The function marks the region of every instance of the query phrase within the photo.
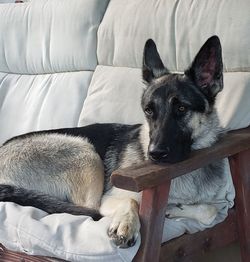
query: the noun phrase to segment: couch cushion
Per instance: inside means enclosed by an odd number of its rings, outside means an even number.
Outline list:
[[[0,26],[0,72],[8,72],[22,74],[35,74],[83,70],[94,70],[97,63],[96,55],[97,35],[97,29],[105,11],[108,0],[43,0],[27,2],[22,4],[0,4],[0,15],[1,19]]]
[[[222,92],[218,94],[217,102],[216,104],[218,111],[220,121],[222,126],[227,130],[231,130],[238,129],[246,127],[250,125],[250,102],[249,104],[250,98],[250,72],[237,72],[233,73],[224,73],[224,88]]]
[[[141,123],[145,120],[140,105],[140,99],[144,86],[142,82],[141,71],[142,70],[123,67],[98,66],[94,74],[88,91],[88,95],[85,101],[83,109],[80,116],[79,125],[85,125],[100,122],[114,122],[130,124]],[[227,130],[243,128],[250,125],[250,108],[249,104],[250,96],[250,72],[239,72],[235,73],[224,73],[224,89],[218,96],[216,104],[221,124]]]
[[[36,208],[19,206],[13,203],[7,202],[6,203],[0,202],[0,242],[7,248],[12,250],[24,252],[31,255],[39,255],[55,257],[74,262],[101,262],[131,262],[138,249],[140,244],[140,238],[136,243],[136,245],[128,249],[121,249],[112,244],[108,237],[107,232],[110,222],[110,218],[106,217],[96,222],[86,216],[75,216],[68,214],[54,214],[50,215]]]
[[[190,0],[181,1],[169,0],[153,0],[149,1],[141,0],[127,0],[125,5],[123,0],[111,0],[98,31],[98,60],[100,65],[108,65],[134,67],[140,68],[142,63],[142,52],[145,41],[149,38],[153,38],[157,43],[165,65],[172,71],[183,71],[189,64],[203,43],[212,35],[216,34],[220,37],[223,46],[224,64],[226,71],[250,71],[250,41],[249,26],[250,22],[249,7],[249,1],[243,0],[236,1],[234,0],[212,0],[208,1]]]
[[[124,68],[103,66],[97,66],[92,79],[81,115],[79,121],[79,126],[95,123],[115,123],[136,124],[143,121],[143,116],[140,105],[140,100],[144,86],[141,80],[141,69]]]
[[[87,91],[93,72],[72,72],[70,73],[47,74],[41,75],[23,75],[0,73],[0,103],[1,107],[0,114],[0,144],[7,139],[20,134],[36,130],[77,126],[79,118],[87,92]]]

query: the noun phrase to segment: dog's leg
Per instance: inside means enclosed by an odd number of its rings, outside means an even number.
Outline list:
[[[203,224],[207,225],[211,224],[214,220],[217,214],[217,210],[215,206],[208,204],[185,205],[180,204],[174,205],[172,204],[167,207],[166,216],[166,217],[171,218],[188,218],[195,219],[202,223]]]
[[[112,221],[108,231],[108,234],[112,241],[118,246],[124,248],[128,247],[133,246],[137,239],[140,228],[139,213],[138,215],[139,208],[139,204],[140,194],[120,189],[114,187],[110,190],[103,196],[101,205],[100,212],[103,216],[108,216],[112,217]]]

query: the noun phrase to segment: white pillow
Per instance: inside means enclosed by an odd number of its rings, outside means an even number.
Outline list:
[[[95,123],[113,123],[111,122],[119,123],[134,124],[143,122],[144,117],[140,105],[140,101],[144,85],[141,79],[141,69],[100,66],[97,66],[93,76],[83,108],[80,117],[79,126]]]

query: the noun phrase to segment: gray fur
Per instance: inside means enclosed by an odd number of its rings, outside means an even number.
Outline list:
[[[44,193],[44,201],[47,195],[60,199],[62,201],[68,201],[77,205],[86,206],[90,208],[98,209],[100,204],[100,200],[103,190],[103,165],[101,160],[94,148],[86,139],[78,137],[74,137],[56,134],[42,134],[38,135],[34,135],[19,139],[15,139],[9,142],[0,148],[0,184],[11,185],[36,192]],[[95,186],[95,192],[89,188],[90,184]],[[45,201],[49,209],[50,201]]]

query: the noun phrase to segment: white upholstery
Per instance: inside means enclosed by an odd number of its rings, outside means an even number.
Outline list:
[[[15,3],[15,0],[0,0],[0,4],[9,3]],[[22,2],[29,2],[33,0],[31,0],[22,0]]]
[[[96,37],[98,27],[107,6],[109,0],[51,0],[36,0],[20,4],[5,4],[1,5],[0,12],[1,21],[0,26],[0,71],[22,74],[36,74],[83,70],[94,70],[97,63],[96,55],[97,35]]]
[[[121,123],[132,124],[141,123],[143,120],[143,116],[140,104],[140,100],[144,86],[141,79],[141,69],[135,69],[123,67],[124,68],[119,67],[97,66],[92,79],[88,92],[87,99],[85,100],[85,104],[81,113],[79,122],[79,126],[96,123]]]
[[[222,126],[227,130],[232,130],[246,127],[250,125],[250,102],[249,104],[250,98],[250,72],[236,72],[232,73],[224,73],[224,90],[218,94],[217,105],[219,116],[220,121]]]
[[[93,73],[85,71],[79,72],[36,75],[23,75],[0,73],[0,102],[1,106],[0,115],[0,143],[14,136],[36,130],[57,128],[62,127],[72,127],[77,125],[84,101],[86,97],[89,84]]]
[[[152,0],[148,1],[142,0],[127,0],[125,5],[123,0],[112,0],[108,7],[103,20],[98,31],[98,47],[97,51],[99,64],[104,65],[135,67],[140,68],[142,60],[142,52],[145,41],[149,38],[153,38],[158,45],[160,53],[162,54],[163,60],[170,70],[175,71],[183,71],[189,64],[203,43],[212,35],[217,34],[222,41],[224,58],[225,71],[250,71],[250,39],[249,28],[250,20],[248,0],[211,0],[207,1],[193,0],[184,0],[180,1],[170,0]]]
[[[140,241],[139,239],[135,246],[129,249],[120,249],[116,247],[108,240],[107,230],[111,220],[107,217],[95,222],[90,218],[85,216],[74,216],[67,214],[58,214],[48,215],[44,212],[38,209],[29,207],[22,207],[12,203],[0,203],[0,243],[2,243],[8,248],[12,250],[24,252],[33,255],[38,255],[55,256],[69,261],[86,262],[98,261],[107,262],[127,262],[131,261],[139,247]]]
[[[109,0],[31,0],[23,4],[0,4],[0,143],[13,136],[34,130],[78,126],[99,122],[115,122],[132,124],[143,122],[143,115],[140,106],[140,97],[144,86],[141,79],[142,51],[146,39],[150,37],[155,40],[164,63],[170,70],[181,72],[189,65],[197,51],[207,38],[214,34],[218,34],[222,42],[225,69],[224,90],[219,94],[217,105],[221,122],[226,129],[237,129],[250,125],[250,44],[249,27],[250,21],[248,0],[211,0],[207,1],[191,0]],[[97,222],[83,216],[79,217],[66,214],[46,215],[43,211],[28,207],[21,207],[12,203],[0,203],[0,242],[10,249],[22,251],[31,254],[54,256],[72,261],[130,262],[139,248],[140,240],[133,248],[125,249],[116,248],[108,239],[106,232],[110,222],[109,218],[104,218]],[[191,220],[165,220],[163,242],[186,232],[193,233],[206,227]],[[233,206],[234,190],[230,177],[214,201],[220,211],[215,223],[223,221],[227,214],[227,209]]]

